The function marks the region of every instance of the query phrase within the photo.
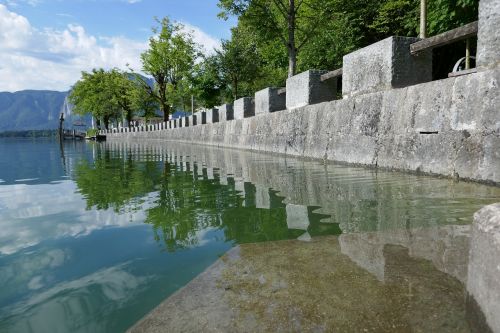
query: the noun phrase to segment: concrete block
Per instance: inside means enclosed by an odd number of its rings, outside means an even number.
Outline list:
[[[321,75],[327,73],[327,71],[315,70],[309,70],[287,79],[286,84],[286,106],[288,109],[292,109],[335,99],[336,87],[336,80],[321,81]]]
[[[221,122],[229,120],[233,120],[234,118],[233,104],[225,104],[218,107],[217,107],[219,111],[219,121]]]
[[[204,111],[200,111],[195,113],[197,120],[197,125],[205,124],[207,123],[206,112]]]
[[[218,109],[214,108],[206,110],[206,119],[207,123],[215,123],[219,122],[219,113]]]
[[[190,126],[189,117],[187,116],[185,116],[181,118],[182,126],[183,127],[188,127]]]
[[[234,102],[234,119],[241,119],[251,117],[255,115],[255,106],[254,99],[250,97],[244,97],[239,99]]]
[[[173,128],[175,128],[179,127],[178,124],[179,126],[178,121],[178,119],[174,119],[172,120],[173,122]]]
[[[372,92],[404,87],[430,81],[432,80],[432,51],[424,51],[415,56],[410,55],[409,45],[419,40],[418,38],[408,37],[390,37],[381,41],[346,55],[343,58],[343,80],[342,78],[343,89],[342,93],[344,97],[353,96]]]
[[[474,220],[472,228],[467,285],[467,290],[469,294],[468,305],[470,309],[470,303],[474,303],[478,305],[484,316],[488,325],[493,332],[500,332],[500,234],[500,203],[486,206],[474,214]]]
[[[198,123],[198,117],[196,113],[195,113],[191,115],[192,119],[191,123],[192,125],[190,126],[196,126]]]
[[[266,88],[255,93],[255,114],[263,114],[277,111],[286,110],[286,90],[282,88]]]
[[[499,31],[500,23],[500,1],[496,0],[481,0],[479,3],[478,40],[477,45],[477,68],[489,68],[498,67],[500,64],[500,35]]]

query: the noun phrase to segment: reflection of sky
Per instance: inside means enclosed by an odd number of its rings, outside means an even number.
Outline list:
[[[92,231],[111,226],[128,226],[143,222],[146,216],[142,210],[132,211],[122,214],[115,214],[112,209],[104,210],[86,210],[86,203],[82,196],[76,192],[77,188],[75,183],[71,181],[62,181],[57,183],[31,186],[23,184],[0,186],[0,253],[11,254],[21,249],[35,245],[45,239],[87,235]]]
[[[203,246],[173,253],[159,251],[148,226],[142,225],[128,228],[111,228],[95,231],[87,236],[75,238],[64,238],[56,242],[45,241],[34,247],[20,251],[15,255],[0,257],[0,331],[19,332],[35,331],[40,332],[122,332],[163,299],[193,278],[227,250],[230,245],[220,241],[221,231],[208,231],[202,235]]]
[[[150,225],[143,224],[144,211],[126,211],[123,215],[110,211],[85,210],[85,202],[72,181],[63,181],[55,184],[30,186],[26,185],[11,185],[0,187],[0,301],[0,331],[19,332],[106,332],[123,331],[170,294],[189,281],[203,270],[231,246],[224,241],[223,232],[209,228],[197,232],[194,236],[197,240],[194,247],[172,253],[164,252],[160,244],[155,241]],[[157,193],[152,193],[144,198],[144,208],[156,200]]]

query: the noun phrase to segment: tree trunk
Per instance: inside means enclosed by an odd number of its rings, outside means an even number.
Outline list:
[[[106,130],[110,129],[109,128],[109,118],[108,116],[104,116],[104,125]]]
[[[233,83],[233,100],[236,100],[238,97],[238,79],[236,78],[234,78]]]
[[[295,4],[295,0],[289,0],[288,24],[288,56],[289,60],[288,77],[294,76],[296,72],[296,64],[297,52],[295,38],[296,19]]]

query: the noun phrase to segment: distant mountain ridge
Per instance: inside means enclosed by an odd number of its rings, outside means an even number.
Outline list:
[[[59,128],[59,116],[62,111],[65,115],[65,120],[64,124],[65,128],[72,128],[75,122],[79,123],[83,121],[87,126],[91,126],[91,116],[82,117],[73,115],[71,106],[67,99],[69,91],[64,92],[45,90],[25,90],[16,92],[0,92],[0,132],[9,131],[42,130]],[[153,79],[141,76],[151,87],[155,84]],[[131,79],[134,77],[130,74]]]
[[[0,92],[0,131],[23,130],[54,129],[58,127],[58,120],[60,114],[63,110],[68,92],[63,92],[43,90],[27,90],[15,92]]]

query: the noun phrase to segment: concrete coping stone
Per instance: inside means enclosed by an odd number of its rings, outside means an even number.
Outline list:
[[[329,101],[334,100],[336,95],[337,85],[336,80],[322,81],[321,78],[322,75],[328,73],[328,71],[311,69],[291,77],[286,80],[286,108],[293,109],[304,106]]]
[[[219,120],[220,122],[232,120],[234,119],[234,111],[232,102],[227,104],[224,104],[216,108],[219,110]]]
[[[283,88],[270,87],[261,90],[255,93],[255,114],[264,114],[284,110],[286,109],[286,89],[284,94],[279,94],[278,91]]]
[[[247,118],[251,117],[255,115],[255,102],[254,98],[250,97],[244,97],[234,101],[234,119],[240,119]]]

